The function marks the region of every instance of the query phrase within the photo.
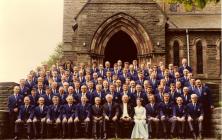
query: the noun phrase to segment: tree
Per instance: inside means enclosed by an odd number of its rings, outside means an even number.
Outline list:
[[[208,3],[212,2],[217,3],[221,1],[219,0],[165,0],[169,3],[178,3],[183,4],[186,10],[188,11],[192,10],[193,7],[196,7],[200,9],[203,9]]]
[[[50,67],[55,64],[59,62],[58,61],[62,58],[63,54],[62,50],[63,44],[61,43],[59,44],[58,44],[56,48],[54,50],[53,54],[50,55],[48,60],[47,61],[43,61],[42,64],[45,64],[49,66],[47,67]]]

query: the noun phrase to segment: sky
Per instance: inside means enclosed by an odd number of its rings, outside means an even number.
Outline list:
[[[35,68],[41,64],[41,62],[48,59],[50,54],[52,54],[57,45],[62,42],[63,22],[63,0],[0,0],[0,82],[18,82],[22,78],[26,78],[29,71]]]

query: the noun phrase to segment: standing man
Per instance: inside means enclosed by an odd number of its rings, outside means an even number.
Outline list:
[[[15,86],[13,90],[14,93],[12,93],[14,94],[8,97],[8,102],[9,116],[10,130],[13,130],[14,128],[15,121],[17,118],[19,110],[19,108],[22,104],[22,101],[23,97],[19,94],[20,90],[19,86]]]

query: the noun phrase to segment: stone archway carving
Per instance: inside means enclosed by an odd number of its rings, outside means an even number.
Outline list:
[[[112,16],[102,23],[95,33],[93,38],[91,42],[90,52],[92,59],[96,59],[99,63],[103,62],[105,47],[109,40],[113,35],[121,30],[128,34],[134,42],[136,46],[138,52],[138,56],[139,62],[143,62],[147,61],[148,58],[150,58],[154,49],[151,41],[145,29],[144,28],[137,20],[130,16],[124,13],[119,13],[117,14]]]

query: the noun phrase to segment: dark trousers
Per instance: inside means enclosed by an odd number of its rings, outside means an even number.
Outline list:
[[[45,133],[46,128],[45,130],[46,126],[46,122],[41,122],[41,120],[36,121],[38,122],[33,122],[33,124],[34,136],[36,137],[40,136],[41,138],[45,137],[46,134]]]
[[[170,131],[171,134],[172,132],[173,134],[175,126],[176,122],[176,121],[177,120],[172,117],[167,117],[167,116],[163,119],[162,117],[161,120],[163,128],[163,132],[166,134],[167,133],[168,135],[169,131]],[[170,126],[172,127],[169,127]]]
[[[109,134],[108,135],[115,133],[113,134],[117,137],[118,122],[117,120],[115,121],[112,120],[112,118],[109,118],[109,120],[106,120],[105,119],[103,128],[104,134],[105,135]],[[114,130],[109,128],[109,127],[113,127],[114,129]],[[107,133],[108,131],[109,133],[110,134]]]
[[[199,134],[202,133],[202,121],[198,121],[198,118],[194,119],[191,121],[188,120],[189,127],[191,132],[194,132],[195,131],[194,127],[195,129],[197,125],[198,129],[198,132]]]
[[[75,131],[74,130],[76,129],[73,129],[74,125],[74,123],[72,122],[62,122],[62,126],[63,136],[66,137],[72,138],[74,135]]]
[[[149,134],[153,137],[158,137],[159,128],[159,124],[160,120],[158,119],[154,119],[156,120],[149,118],[151,119],[148,119],[147,123],[148,121],[148,128]]]
[[[79,122],[74,122],[75,136],[77,136],[78,138],[80,131],[79,133],[80,127],[81,126],[83,125],[84,129],[83,135],[84,134],[86,135],[83,137],[88,137],[89,135],[89,122],[84,122],[84,120],[80,120]]]
[[[127,121],[120,119],[119,121],[119,125],[122,127],[120,127],[118,132],[119,132],[120,139],[121,138],[130,138],[131,136],[132,131],[134,123],[133,120]]]
[[[15,122],[17,118],[18,114],[19,113],[13,112],[9,112],[9,120],[10,130],[14,130],[15,128]],[[9,136],[13,136],[13,131],[9,131],[10,135],[9,133]]]
[[[26,121],[21,121],[23,122],[15,122],[15,128],[14,132],[15,130],[15,135],[18,136],[20,135],[18,134],[22,134],[22,133],[26,124],[27,127],[26,132],[27,136],[30,136],[31,128],[31,124],[33,123],[26,123]]]
[[[61,123],[57,123],[53,121],[52,123],[47,123],[47,137],[49,138],[56,137],[58,137],[56,138],[61,137]]]
[[[183,136],[184,135],[185,127],[185,121],[176,121],[176,125],[177,127],[176,128],[178,129],[176,129],[180,136]]]
[[[103,126],[104,120],[103,119],[99,120],[95,120],[94,118],[93,123],[93,127],[92,132],[94,137],[97,136],[95,137],[102,138],[103,130]]]

